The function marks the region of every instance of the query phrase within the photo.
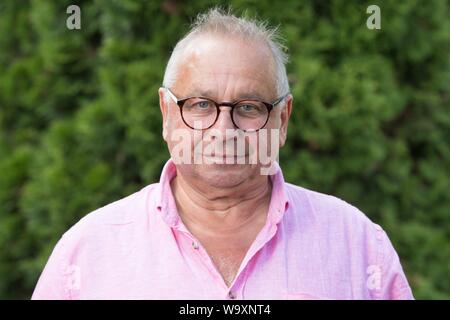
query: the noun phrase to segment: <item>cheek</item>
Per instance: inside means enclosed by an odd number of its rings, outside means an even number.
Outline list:
[[[177,155],[185,155],[188,157],[184,160],[188,161],[188,159],[193,157],[195,145],[201,140],[201,131],[196,131],[191,129],[185,125],[181,118],[176,116],[172,117],[169,117],[166,126],[168,135],[166,140],[170,153],[171,151],[172,156]],[[172,151],[174,152],[172,155]]]
[[[271,157],[277,154],[280,147],[282,132],[281,128],[282,124],[280,110],[273,110],[269,119],[265,127],[264,126],[265,131],[264,134],[259,135],[259,141],[258,146],[259,152],[262,152],[262,154],[266,154],[271,156]]]
[[[179,110],[175,109],[173,109],[168,115],[166,121],[166,127],[168,131],[168,132],[171,136],[178,135],[184,130],[188,129],[184,123],[179,112]]]
[[[172,128],[176,128],[180,127],[181,129],[182,120],[181,115],[179,109],[174,107],[175,108],[171,108],[167,115],[167,121],[168,125]]]
[[[189,133],[188,128],[184,124],[179,114],[169,113],[165,125],[165,129],[167,133],[167,138],[166,140],[170,148],[177,144],[181,141],[187,141]]]
[[[281,127],[281,117],[280,110],[278,109],[272,111],[268,121],[266,125],[266,128],[275,129],[280,129]]]

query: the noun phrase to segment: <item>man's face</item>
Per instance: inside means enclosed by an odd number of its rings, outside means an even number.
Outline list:
[[[208,97],[218,102],[233,102],[251,97],[263,101],[271,103],[277,99],[274,66],[269,48],[261,43],[249,43],[242,40],[222,37],[202,36],[191,43],[178,67],[177,79],[170,89],[179,99],[196,96]],[[270,153],[270,129],[279,129],[279,137],[276,142],[281,146],[285,143],[287,124],[291,109],[292,99],[290,95],[272,110],[267,123],[264,127],[267,131],[268,139],[261,138],[261,132],[247,134],[247,144],[244,152],[237,151],[237,143],[233,143],[234,137],[226,134],[236,129],[231,119],[231,107],[220,107],[219,117],[214,125],[209,129],[201,131],[188,128],[183,122],[179,108],[174,101],[166,99],[167,91],[160,88],[160,104],[163,117],[163,134],[173,158],[173,150],[180,141],[179,132],[189,135],[190,144],[191,158],[190,164],[178,164],[177,168],[183,175],[211,186],[224,188],[236,186],[248,179],[260,174],[261,163],[249,164],[250,153],[254,152],[258,153],[262,144],[268,144],[266,153]],[[215,148],[210,144],[222,144],[222,154],[214,153]],[[230,156],[234,159],[233,164],[225,163],[223,156]],[[246,164],[236,164],[238,157],[244,157]],[[201,160],[199,164],[194,164],[194,156]]]

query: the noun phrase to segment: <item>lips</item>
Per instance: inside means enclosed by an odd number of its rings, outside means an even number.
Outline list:
[[[230,158],[233,157],[243,157],[248,156],[248,154],[242,155],[238,155],[233,153],[231,154],[217,154],[213,153],[211,154],[200,154],[203,156],[212,157],[216,157],[220,158],[221,157],[225,158],[230,157]]]

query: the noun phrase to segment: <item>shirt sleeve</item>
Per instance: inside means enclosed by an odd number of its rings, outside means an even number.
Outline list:
[[[31,300],[59,300],[68,299],[65,290],[65,279],[64,275],[65,271],[65,253],[63,239],[60,239],[53,250],[51,255],[47,262],[45,267],[38,281],[32,296]]]
[[[386,233],[381,227],[377,226],[378,232],[378,237],[380,245],[381,273],[378,299],[387,300],[413,300],[414,298],[410,287],[400,262],[400,259]]]

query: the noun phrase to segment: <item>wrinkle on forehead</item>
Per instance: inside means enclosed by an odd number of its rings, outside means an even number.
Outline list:
[[[242,88],[236,91],[250,92],[255,96],[259,95],[264,100],[273,99],[276,90],[274,61],[269,48],[263,43],[255,42],[249,43],[239,39],[224,37],[220,38],[208,36],[201,36],[196,40],[192,41],[185,51],[183,59],[178,67],[178,76],[175,85],[183,94],[192,94],[192,91],[205,91],[216,96],[220,94],[221,88],[221,84],[228,85],[231,80],[234,86]]]

